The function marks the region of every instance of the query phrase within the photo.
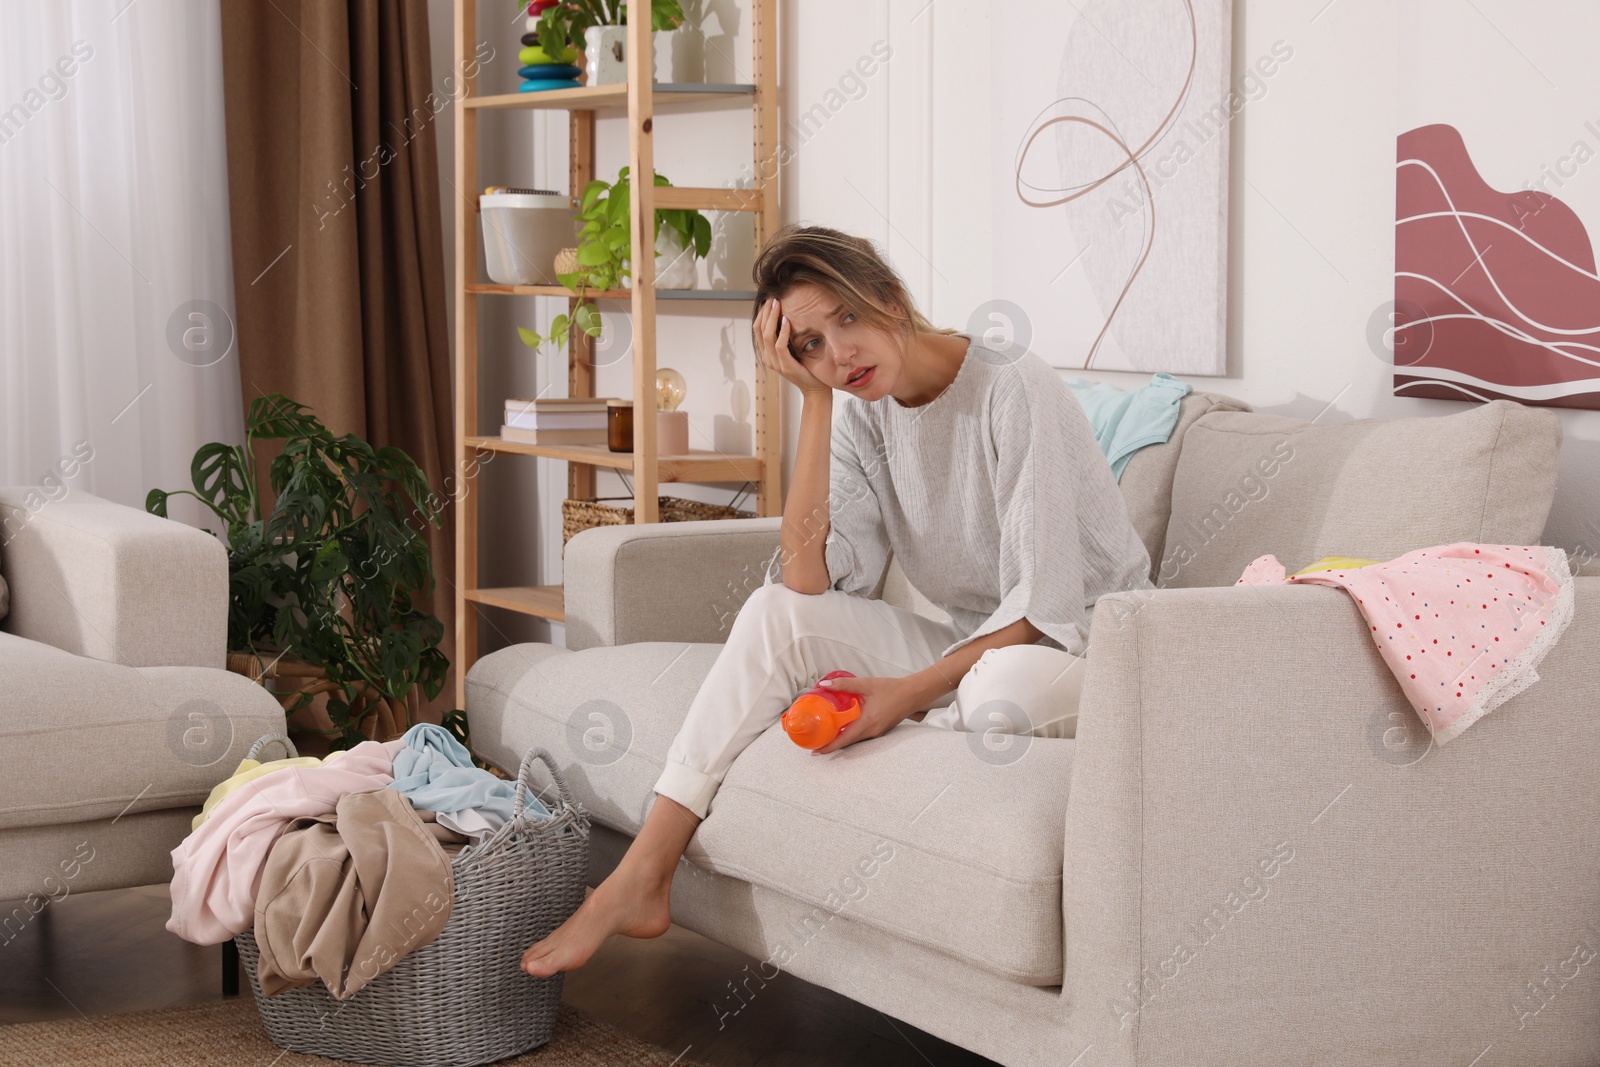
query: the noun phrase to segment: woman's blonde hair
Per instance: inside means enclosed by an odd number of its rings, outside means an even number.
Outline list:
[[[752,321],[769,299],[782,297],[798,285],[810,283],[829,293],[855,313],[858,321],[897,337],[902,349],[915,333],[957,334],[955,329],[936,327],[920,313],[898,273],[881,257],[871,241],[830,228],[789,224],[771,235],[758,255],[752,273],[756,288]]]

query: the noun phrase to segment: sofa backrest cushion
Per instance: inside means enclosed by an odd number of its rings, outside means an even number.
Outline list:
[[[1199,418],[1184,437],[1173,484],[1171,513],[1155,584],[1175,588],[1233,585],[1250,561],[1271,552],[1292,573],[1326,556],[1388,560],[1415,549],[1464,541],[1511,544],[1538,544],[1553,502],[1562,430],[1554,411],[1496,399],[1453,415],[1392,420],[1362,419],[1326,427],[1292,418],[1257,413],[1211,412]]]
[[[1147,549],[1151,560],[1151,580],[1156,581],[1169,522],[1174,480],[1184,439],[1188,431],[1202,416],[1219,411],[1250,412],[1251,408],[1244,402],[1222,394],[1192,391],[1180,400],[1179,416],[1166,442],[1141,448],[1132,455],[1124,466],[1119,483],[1130,519]]]

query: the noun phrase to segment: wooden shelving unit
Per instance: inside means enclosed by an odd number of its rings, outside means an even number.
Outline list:
[[[780,223],[777,174],[777,0],[748,0],[752,9],[752,84],[653,83],[653,52],[647,3],[628,0],[628,83],[535,93],[478,96],[475,75],[466,76],[455,141],[455,186],[464,199],[456,216],[456,350],[455,409],[457,477],[467,479],[476,471],[475,458],[492,453],[545,457],[568,462],[568,498],[594,498],[596,468],[632,471],[635,522],[659,522],[658,489],[662,482],[753,482],[757,515],[781,515],[779,378],[755,362],[755,455],[731,455],[693,448],[685,455],[658,455],[654,413],[657,303],[686,308],[707,300],[749,304],[753,291],[655,290],[654,215],[657,208],[752,212],[757,250]],[[647,181],[632,183],[632,288],[590,295],[605,301],[628,301],[633,327],[634,452],[614,454],[601,445],[531,445],[483,435],[478,425],[478,300],[506,294],[576,298],[563,287],[498,285],[476,279],[481,226],[476,207],[480,184],[477,162],[478,118],[500,110],[563,109],[570,113],[569,190],[575,197],[595,175],[595,116],[609,112],[627,115],[630,174],[654,174],[653,115],[681,104],[709,101],[751,108],[755,189],[658,187]],[[478,604],[563,621],[565,616],[561,585],[485,588],[478,586],[478,518],[482,494],[465,485],[456,500],[456,569],[457,706],[465,707],[465,676],[478,654]],[[595,396],[592,339],[574,328],[569,345],[568,396]],[[458,72],[476,71],[477,0],[455,0],[455,51]],[[631,17],[635,6],[645,9],[643,17]],[[514,32],[496,25],[496,34]]]

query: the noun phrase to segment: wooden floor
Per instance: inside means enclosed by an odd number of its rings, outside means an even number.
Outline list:
[[[638,1037],[691,1059],[728,1067],[980,1067],[993,1063],[853,1001],[784,973],[765,985],[738,1014],[719,1023],[718,1010],[727,1011],[727,982],[754,960],[675,925],[664,937],[646,940],[613,937],[586,966],[565,976],[563,1000]],[[166,885],[69,896],[41,913],[14,940],[0,945],[0,1023],[132,1011],[203,1002],[220,997],[221,948],[190,945],[164,929],[171,908]]]

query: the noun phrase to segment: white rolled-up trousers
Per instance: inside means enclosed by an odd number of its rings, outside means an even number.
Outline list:
[[[939,662],[945,649],[966,636],[952,623],[936,621],[887,603],[830,589],[815,595],[796,592],[779,582],[756,588],[736,616],[725,645],[696,694],[683,725],[672,742],[654,792],[678,802],[703,819],[735,756],[771,726],[798,696],[830,671],[845,669],[860,677],[902,677]],[[960,680],[953,702],[928,710],[920,726],[963,731],[1074,737],[1085,660],[1058,648],[1037,643],[987,649]]]

